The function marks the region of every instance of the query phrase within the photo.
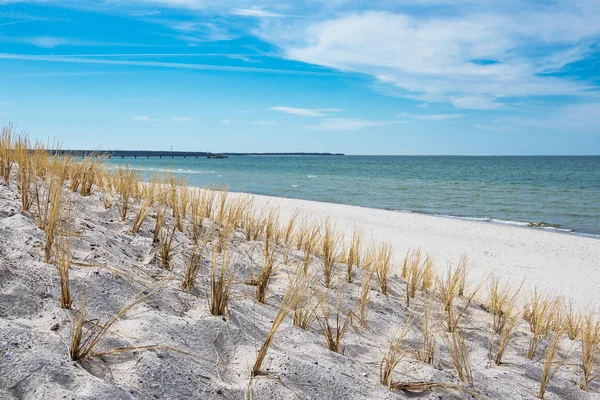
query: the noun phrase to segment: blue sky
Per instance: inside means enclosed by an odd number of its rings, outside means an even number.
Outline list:
[[[285,151],[320,151],[365,154],[600,154],[600,1],[594,0],[529,1],[525,0],[419,0],[363,2],[356,0],[282,1],[270,4],[246,0],[54,0],[24,1],[0,0],[0,125],[12,121],[34,139],[62,141],[62,148],[161,149],[256,152]]]

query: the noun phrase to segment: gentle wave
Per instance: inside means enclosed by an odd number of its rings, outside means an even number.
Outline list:
[[[600,234],[595,234],[580,232],[578,232],[572,229],[564,228],[560,227],[560,225],[545,223],[547,222],[536,222],[516,221],[485,217],[475,217],[459,216],[436,213],[431,213],[415,210],[387,209],[391,211],[429,215],[440,217],[471,221],[480,222],[487,222],[515,226],[546,230],[574,234],[579,236],[583,236],[596,238],[600,238]]]

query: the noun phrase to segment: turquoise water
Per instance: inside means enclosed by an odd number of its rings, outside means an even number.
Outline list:
[[[231,191],[244,191],[257,194],[304,199],[369,207],[440,215],[527,226],[540,225],[544,228],[583,234],[600,235],[600,156],[580,157],[545,156],[541,157],[513,156],[499,157],[414,156],[234,156],[223,160],[168,158],[135,159],[131,158],[109,160],[113,165],[126,163],[147,173],[171,170],[195,186],[227,185]]]

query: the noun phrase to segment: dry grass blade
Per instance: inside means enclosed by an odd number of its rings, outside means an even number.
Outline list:
[[[434,304],[434,297],[430,297],[425,299],[424,306],[422,328],[423,339],[421,347],[417,353],[417,358],[422,362],[429,364],[433,364],[433,363],[437,348],[437,342],[435,332],[433,328]]]
[[[362,327],[367,327],[367,305],[370,299],[371,291],[371,286],[373,278],[374,273],[374,269],[369,267],[370,268],[363,268],[363,271],[361,279],[361,284],[359,296],[359,302],[358,306],[359,310],[359,321]]]
[[[328,305],[328,291],[321,300],[321,316],[317,318],[317,320],[321,327],[321,331],[327,342],[329,350],[333,351],[337,353],[343,352],[341,346],[341,342],[352,320],[353,313],[351,309],[344,317],[344,313],[342,309],[342,303],[343,295],[340,281],[338,286],[337,299],[335,307],[335,314],[332,318]]]
[[[126,221],[130,200],[134,195],[137,189],[139,178],[139,173],[135,170],[131,169],[127,164],[124,168],[120,166],[117,169],[117,190],[121,195],[122,202],[121,203],[121,211],[120,215],[122,221]]]
[[[316,224],[311,227],[305,227],[306,231],[303,234],[304,237],[303,242],[304,251],[303,262],[303,270],[306,275],[309,269],[311,258],[310,258],[314,251],[320,232],[319,228]]]
[[[539,341],[547,338],[558,319],[560,319],[559,311],[562,307],[560,298],[554,297],[548,294],[541,294],[536,287],[532,298],[529,303],[524,312],[524,318],[529,324],[532,334],[526,358],[533,359],[537,349]]]
[[[12,149],[14,148],[13,133],[14,126],[9,123],[8,126],[2,127],[0,138],[0,175],[4,180],[4,184],[8,185],[10,181],[11,172],[14,162],[12,155]]]
[[[353,279],[353,271],[354,267],[359,268],[361,264],[361,259],[360,255],[362,250],[362,243],[364,236],[364,232],[363,228],[355,225],[352,232],[352,236],[348,248],[346,263],[347,265],[347,271],[346,282],[351,283]]]
[[[71,361],[83,362],[90,356],[94,354],[94,350],[99,343],[113,325],[127,313],[132,308],[152,295],[154,292],[143,291],[134,296],[121,310],[112,317],[103,325],[97,319],[91,320],[86,320],[86,312],[87,300],[83,304],[76,312],[72,325],[72,336],[69,350]]]
[[[153,243],[157,243],[158,240],[161,234],[161,232],[165,222],[166,206],[159,205],[157,208],[156,215],[155,226],[153,232]]]
[[[70,293],[69,278],[69,274],[71,262],[72,233],[69,231],[62,234],[57,237],[57,241],[54,252],[54,261],[58,271],[61,291],[60,302],[61,308],[67,309],[71,309],[73,301]]]
[[[35,171],[32,165],[32,162],[30,154],[30,143],[28,138],[24,134],[14,141],[13,157],[18,165],[17,176],[17,188],[21,196],[21,210],[24,212],[28,212],[32,203],[31,194],[31,190],[32,180],[35,179]]]
[[[293,241],[295,230],[296,221],[299,215],[299,210],[295,210],[280,234],[282,238],[285,249],[283,259],[284,264],[288,265],[290,251],[293,244]]]
[[[563,364],[563,361],[555,362],[562,339],[562,332],[555,332],[548,346],[543,362],[543,367],[538,395],[539,399],[544,399],[547,388],[555,374],[556,374]]]
[[[147,200],[142,200],[132,228],[130,232],[134,234],[138,232],[143,222],[147,216],[150,210],[150,204]]]
[[[565,304],[565,308],[564,312],[565,318],[564,323],[567,334],[570,340],[574,340],[578,338],[580,333],[581,327],[583,320],[583,316],[581,310],[577,309],[573,301],[571,299],[568,304],[569,305]]]
[[[252,375],[255,376],[261,373],[261,367],[269,347],[273,339],[275,334],[287,316],[301,298],[303,290],[306,285],[307,277],[298,270],[297,270],[294,278],[290,284],[282,301],[265,340],[260,349],[252,369]]]
[[[293,324],[303,330],[307,330],[310,328],[311,324],[316,317],[316,311],[320,304],[320,301],[315,301],[316,297],[315,291],[311,289],[317,279],[313,278],[309,279],[307,274],[303,274],[306,278],[301,281],[299,298],[294,307],[293,312]]]
[[[221,259],[221,267],[218,266],[218,254],[213,243],[213,246],[211,280],[211,286],[210,309],[211,314],[217,316],[222,316],[227,314],[229,297],[234,274],[228,272],[229,266],[229,254],[228,250],[224,249]]]
[[[402,275],[406,281],[406,303],[408,308],[410,305],[410,299],[415,297],[417,290],[428,290],[433,285],[435,274],[433,264],[433,258],[427,254],[423,260],[420,248],[412,251],[408,251],[403,264]]]
[[[390,390],[392,389],[393,381],[393,370],[400,362],[404,356],[403,345],[404,340],[410,329],[410,316],[396,332],[391,339],[387,353],[384,356],[380,365],[380,383],[385,386]]]
[[[45,254],[45,262],[49,262],[51,258],[53,248],[55,239],[59,233],[63,220],[63,215],[65,204],[65,197],[63,193],[63,184],[64,180],[59,176],[52,174],[47,191],[47,196],[45,206],[44,205],[45,213],[43,219],[44,230],[46,235]]]
[[[588,391],[590,383],[597,379],[600,375],[595,369],[598,363],[598,360],[600,356],[600,321],[595,313],[589,312],[582,318],[581,329],[581,362],[583,373],[583,378],[581,384],[583,390]]]
[[[455,269],[449,262],[446,275],[442,279],[438,279],[437,286],[438,295],[443,303],[447,318],[447,329],[450,333],[457,329],[460,321],[479,292],[483,288],[490,275],[484,277],[475,287],[467,298],[465,298],[462,307],[455,306],[455,300],[459,295],[459,293],[464,293],[464,288],[466,277],[466,263],[459,262]]]
[[[460,329],[456,329],[453,331],[447,332],[442,336],[450,354],[451,358],[459,379],[470,386],[473,386],[473,383],[470,354],[466,344],[465,333]]]
[[[324,284],[326,288],[330,287],[333,272],[337,255],[336,251],[339,245],[339,238],[329,220],[324,223],[324,232],[322,238],[321,249],[324,267]]]
[[[186,269],[184,278],[182,282],[182,286],[185,290],[189,292],[196,284],[196,280],[198,272],[204,251],[208,242],[208,234],[205,238],[198,242],[198,243],[190,255]]]
[[[161,233],[160,245],[159,250],[159,258],[161,262],[161,266],[165,269],[170,271],[172,267],[171,263],[175,255],[174,251],[176,247],[173,244],[176,227],[174,226],[170,233],[166,232]]]
[[[375,263],[375,270],[377,274],[382,294],[387,295],[388,291],[388,278],[391,271],[392,249],[391,245],[388,243],[382,243],[379,247]]]

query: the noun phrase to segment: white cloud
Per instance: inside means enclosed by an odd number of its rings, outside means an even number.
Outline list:
[[[228,119],[222,119],[221,122],[222,124],[227,125],[228,125],[232,124],[232,121]]]
[[[440,121],[458,118],[463,116],[460,114],[410,114],[405,113],[398,115],[401,117],[406,117],[419,120],[428,121]]]
[[[94,58],[62,56],[0,53],[0,59],[6,59],[36,61],[64,63],[83,64],[116,65],[122,65],[144,67],[154,67],[180,69],[199,70],[228,71],[262,73],[273,73],[301,75],[331,75],[326,72],[321,72],[297,70],[291,70],[272,68],[264,68],[240,66],[206,64],[175,62],[149,61],[126,60],[120,59]]]
[[[495,7],[496,3],[482,3],[475,7],[445,14],[410,14],[388,11],[372,11],[347,13],[318,22],[299,21],[292,25],[263,21],[259,33],[260,37],[281,47],[286,58],[349,72],[356,72],[373,76],[378,82],[396,88],[398,95],[426,102],[449,102],[460,108],[485,109],[502,108],[502,103],[518,97],[568,95],[582,95],[597,88],[592,84],[564,76],[559,77],[546,75],[585,57],[590,51],[587,43],[600,35],[600,7],[593,7],[592,0],[582,0],[573,4],[561,1],[545,6],[515,3],[510,7]],[[534,53],[531,49],[544,49]],[[536,17],[531,17],[533,9]]]
[[[493,98],[480,96],[465,96],[459,97],[451,96],[450,101],[455,107],[464,109],[483,110],[491,110],[503,108],[504,104],[496,101]]]
[[[147,116],[133,116],[132,119],[136,121],[155,122],[183,122],[190,121],[192,117],[181,117],[159,118],[155,118]]]
[[[275,123],[275,121],[265,120],[258,120],[256,121],[252,121],[252,125],[259,126],[265,126],[274,125]]]
[[[339,131],[356,131],[364,128],[381,126],[400,123],[405,121],[382,121],[368,120],[356,118],[331,118],[329,119],[325,119],[316,125],[307,126],[309,129],[316,130]]]
[[[281,112],[288,114],[305,117],[322,117],[327,115],[326,113],[342,111],[342,110],[334,108],[329,108],[309,109],[292,107],[280,106],[273,106],[268,109]]]
[[[240,8],[233,10],[232,14],[241,16],[256,17],[262,18],[263,17],[283,17],[284,15],[271,12],[255,6],[249,8]]]

